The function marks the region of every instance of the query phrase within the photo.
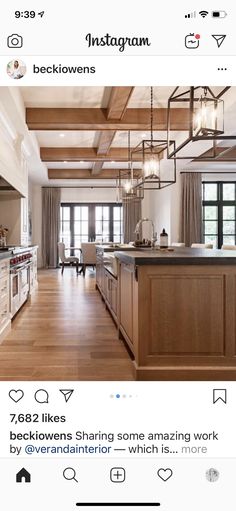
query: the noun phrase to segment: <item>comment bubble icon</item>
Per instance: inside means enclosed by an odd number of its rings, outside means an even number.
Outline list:
[[[34,397],[37,402],[41,404],[48,404],[49,402],[49,396],[48,392],[44,389],[40,389],[35,392]]]

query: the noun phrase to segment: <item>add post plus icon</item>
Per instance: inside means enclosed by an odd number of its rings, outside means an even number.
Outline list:
[[[200,34],[197,34],[191,33],[187,35],[186,34],[185,41],[185,47],[189,49],[195,49],[199,47],[200,38]]]

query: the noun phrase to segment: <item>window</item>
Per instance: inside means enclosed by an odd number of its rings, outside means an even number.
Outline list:
[[[213,183],[205,182],[203,185],[203,231],[204,243],[213,243],[214,248],[221,248],[222,244],[232,245],[236,244],[236,228],[235,224],[236,220],[236,182],[219,182]]]
[[[95,206],[95,237],[98,241],[109,242],[110,240],[110,208],[111,207],[102,205],[100,206]]]
[[[64,207],[62,208],[61,209],[61,214],[60,233],[60,240],[65,243],[66,246],[70,246],[70,232],[71,234],[70,227],[70,208],[68,207]]]
[[[63,241],[67,247],[79,247],[82,242],[90,241],[109,242],[121,242],[123,237],[123,215],[122,206],[117,204],[70,204],[61,204],[61,213],[60,236],[61,241]]]
[[[113,241],[115,242],[119,242],[122,240],[123,236],[123,208],[119,206],[114,206],[113,211]]]
[[[72,227],[73,239],[73,245],[71,246],[80,246],[81,242],[85,242],[89,241],[89,210],[88,206],[75,206],[71,210]]]

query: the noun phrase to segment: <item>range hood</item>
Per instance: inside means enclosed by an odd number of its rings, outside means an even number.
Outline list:
[[[24,198],[24,196],[16,189],[2,177],[0,175],[0,200],[3,199],[3,200],[10,199],[15,199]]]

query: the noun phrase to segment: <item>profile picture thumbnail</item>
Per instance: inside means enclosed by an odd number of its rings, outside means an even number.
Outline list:
[[[20,79],[24,77],[25,75],[27,70],[26,65],[22,60],[18,59],[14,59],[7,64],[7,74],[13,79]]]

